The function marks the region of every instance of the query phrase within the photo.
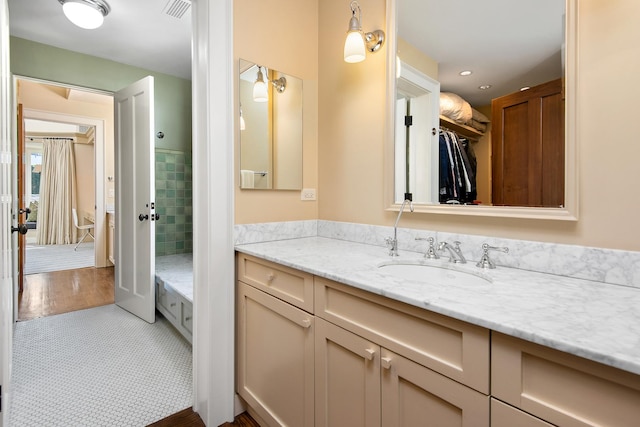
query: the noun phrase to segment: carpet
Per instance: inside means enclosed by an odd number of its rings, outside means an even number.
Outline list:
[[[75,244],[65,245],[27,245],[26,252],[24,274],[33,274],[54,271],[68,270],[81,268],[92,267],[95,265],[94,247],[94,242],[87,242],[79,245],[76,251],[74,251]]]
[[[59,426],[145,426],[192,405],[192,348],[161,315],[154,324],[149,324],[113,304],[105,306],[16,323],[14,337],[11,403],[9,410],[10,426]]]

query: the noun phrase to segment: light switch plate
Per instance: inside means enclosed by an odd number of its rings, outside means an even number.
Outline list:
[[[316,199],[316,189],[314,188],[312,189],[303,189],[301,192],[301,200],[306,201],[315,201]]]

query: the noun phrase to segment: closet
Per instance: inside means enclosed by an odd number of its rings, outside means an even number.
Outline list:
[[[477,204],[477,161],[472,142],[476,142],[484,135],[479,131],[469,126],[461,124],[441,115],[440,119],[439,140],[439,188],[438,192],[439,202],[443,204]]]

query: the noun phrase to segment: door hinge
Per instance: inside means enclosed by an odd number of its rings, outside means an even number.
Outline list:
[[[404,124],[406,127],[411,126],[412,126],[412,121],[413,117],[411,115],[407,115],[406,117],[405,115],[404,122],[405,122]]]

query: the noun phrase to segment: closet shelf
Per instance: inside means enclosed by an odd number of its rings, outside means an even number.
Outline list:
[[[474,141],[478,141],[485,134],[469,126],[458,123],[440,114],[440,126],[447,129],[455,132],[462,136]]]

